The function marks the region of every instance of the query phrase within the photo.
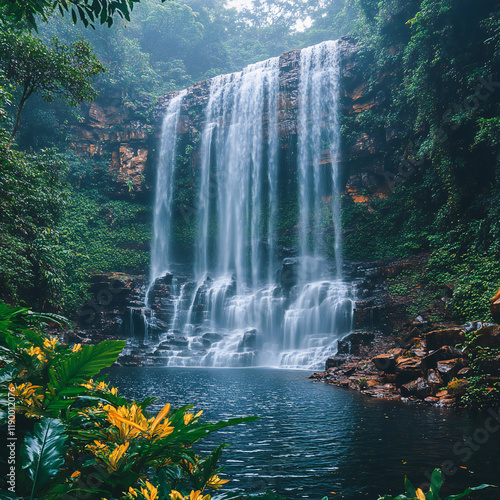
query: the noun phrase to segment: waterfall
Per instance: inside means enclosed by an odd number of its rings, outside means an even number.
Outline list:
[[[208,272],[222,275],[234,273],[239,291],[246,286],[256,287],[263,277],[269,278],[274,262],[273,216],[276,210],[278,127],[277,114],[278,96],[279,58],[273,59],[250,66],[240,73],[220,76],[213,79],[206,114],[206,126],[203,132],[201,148],[201,183],[199,195],[199,235],[195,267],[198,280],[204,278]],[[215,244],[211,246],[209,230],[211,213],[217,213],[218,233]],[[268,193],[272,201],[265,229],[263,213],[266,202],[264,191]],[[268,129],[267,146],[265,148],[264,124],[263,119],[265,109]],[[263,255],[262,242],[267,239],[269,248],[268,256]]]
[[[157,172],[155,204],[154,210],[153,237],[151,256],[151,282],[168,272],[171,260],[170,247],[170,233],[172,217],[172,206],[174,179],[175,159],[177,148],[177,133],[181,111],[181,107],[186,91],[183,91],[170,101],[163,121],[160,151]]]
[[[249,66],[239,73],[212,78],[199,143],[196,219],[196,241],[192,274],[169,288],[173,303],[173,312],[161,334],[155,356],[169,366],[237,366],[266,365],[310,368],[320,366],[327,356],[335,353],[337,340],[352,329],[353,297],[352,287],[342,280],[342,248],[340,212],[339,140],[340,59],[338,42],[326,42],[301,51],[298,96],[298,159],[285,165],[280,150],[279,126],[280,114],[280,58],[274,58]],[[172,223],[174,196],[177,134],[184,92],[170,102],[164,119],[159,163],[155,210],[150,289],[154,289],[156,280],[172,269]],[[282,228],[278,219],[283,210],[280,205],[284,184],[297,186],[297,257],[283,259]]]

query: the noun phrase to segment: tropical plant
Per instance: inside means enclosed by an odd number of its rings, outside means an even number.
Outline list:
[[[395,497],[391,495],[384,495],[379,497],[379,500],[441,500],[440,491],[443,484],[442,474],[440,469],[435,469],[432,474],[430,486],[428,492],[424,493],[423,490],[419,488],[415,489],[415,488],[408,478],[405,478],[405,484],[406,492]],[[457,500],[466,496],[475,491],[484,489],[493,485],[483,484],[476,487],[470,487],[460,494],[446,496],[443,500]]]
[[[214,423],[200,423],[201,412],[193,413],[191,405],[174,410],[167,403],[155,416],[146,410],[157,398],[147,398],[139,402],[126,400],[101,377],[94,380],[101,370],[112,365],[126,343],[121,341],[105,341],[95,345],[63,345],[56,336],[47,335],[40,326],[42,321],[60,321],[60,317],[53,315],[37,315],[24,308],[12,307],[0,302],[0,387],[15,399],[16,419],[16,435],[24,438],[20,447],[21,464],[17,465],[17,495],[23,498],[75,498],[82,494],[91,499],[188,499],[209,500],[208,490],[219,490],[227,481],[219,476],[222,470],[217,464],[225,445],[218,446],[209,456],[201,457],[192,449],[192,445],[215,430],[253,420],[257,417],[236,418]],[[0,401],[0,425],[8,426],[7,398]]]

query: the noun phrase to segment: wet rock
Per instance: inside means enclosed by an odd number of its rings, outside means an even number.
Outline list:
[[[298,259],[294,258],[286,258],[282,260],[282,265],[280,273],[280,283],[286,290],[297,284],[298,274]]]
[[[346,362],[346,358],[344,357],[331,357],[333,358],[328,358],[325,363],[325,371],[327,371],[331,368],[333,368],[338,367],[342,365]]]
[[[450,396],[448,397],[440,398],[439,402],[437,404],[438,406],[445,407],[454,407],[456,404],[456,398]]]
[[[142,361],[140,357],[131,355],[124,355],[119,357],[116,364],[119,366],[128,367],[138,367],[142,366]]]
[[[433,404],[437,403],[439,400],[439,398],[433,396],[429,396],[425,398],[424,401],[428,403]]]
[[[500,372],[500,356],[490,358],[481,360],[479,363],[480,364],[480,368],[486,373],[491,374],[499,374]]]
[[[360,346],[365,345],[369,345],[375,339],[375,334],[371,332],[353,332],[342,339],[338,342],[337,351],[338,354],[360,354]]]
[[[473,369],[470,367],[466,367],[459,370],[458,375],[460,377],[469,377],[473,375]]]
[[[246,331],[243,335],[243,337],[239,345],[240,350],[241,349],[254,349],[257,347],[258,339],[258,335],[257,330],[254,329]]]
[[[440,375],[436,370],[430,369],[427,374],[427,380],[430,385],[435,389],[441,388],[444,384],[444,383]]]
[[[466,391],[468,385],[469,385],[468,381],[463,379],[458,379],[460,380],[454,380],[449,383],[447,387],[448,394],[452,396],[459,396],[463,395]]]
[[[222,340],[222,335],[215,333],[208,332],[210,333],[205,333],[202,337],[202,338],[211,342],[212,343],[218,342]]]
[[[368,389],[369,388],[380,385],[380,380],[376,379],[370,379],[366,381],[365,385]]]
[[[371,359],[377,369],[381,371],[388,372],[393,372],[396,367],[396,358],[391,354],[383,353],[385,354],[380,354]]]
[[[169,342],[171,346],[180,347],[188,347],[189,343],[189,341],[187,338],[183,337],[175,337],[170,340],[169,341]]]
[[[463,358],[456,358],[454,359],[445,360],[437,362],[437,370],[442,378],[444,382],[448,382],[452,380],[458,373],[461,369],[465,367],[468,362]]]
[[[401,386],[401,394],[404,396],[414,396],[420,398],[418,399],[423,399],[431,394],[431,387],[424,378],[421,377],[416,380],[410,382]]]
[[[438,362],[444,360],[457,358],[463,356],[462,352],[458,349],[448,346],[443,346],[422,358],[422,362],[425,368],[426,369],[435,368]]]
[[[400,358],[397,363],[396,370],[396,385],[400,386],[410,381],[415,380],[422,375],[422,363],[420,360],[413,358]]]
[[[425,337],[426,345],[429,350],[433,350],[438,349],[444,345],[451,346],[461,343],[465,340],[465,334],[462,328],[450,328],[449,329],[437,330],[432,331],[426,334]]]

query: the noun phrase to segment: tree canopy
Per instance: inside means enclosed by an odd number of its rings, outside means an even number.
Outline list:
[[[14,23],[25,22],[29,29],[37,30],[37,17],[46,22],[52,14],[58,12],[61,16],[70,15],[74,23],[82,22],[85,27],[90,26],[94,27],[96,23],[105,24],[110,28],[113,24],[113,20],[116,15],[130,22],[130,14],[135,4],[140,2],[140,0],[72,0],[69,2],[65,0],[0,0],[0,18],[3,22]],[[163,2],[167,0],[160,0]]]
[[[85,100],[91,100],[96,96],[96,92],[92,85],[92,78],[105,70],[93,53],[89,44],[82,39],[68,46],[62,44],[57,38],[53,38],[48,46],[39,38],[26,33],[10,30],[0,33],[0,64],[7,78],[20,87],[21,91],[16,120],[9,144],[10,145],[16,134],[19,124],[21,111],[28,98],[35,92],[49,103],[59,97],[71,105],[76,105]]]

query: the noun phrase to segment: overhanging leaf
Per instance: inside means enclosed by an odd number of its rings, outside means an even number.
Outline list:
[[[104,341],[96,345],[85,346],[80,350],[64,357],[51,366],[48,373],[49,379],[54,391],[54,395],[48,396],[49,403],[46,409],[50,409],[57,400],[63,397],[74,395],[71,386],[80,385],[96,375],[104,368],[111,366],[116,360],[123,349],[126,345],[126,341]]]

